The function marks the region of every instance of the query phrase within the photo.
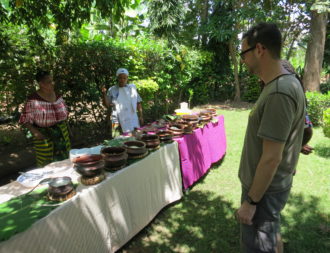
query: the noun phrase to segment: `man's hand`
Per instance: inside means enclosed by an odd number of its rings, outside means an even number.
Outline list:
[[[252,220],[256,211],[256,205],[251,205],[246,201],[244,201],[241,206],[237,211],[236,213],[236,217],[238,221],[239,222],[243,224],[250,225],[252,225]]]
[[[315,149],[313,148],[306,144],[307,145],[302,146],[301,150],[301,154],[302,153],[306,155],[308,155]]]

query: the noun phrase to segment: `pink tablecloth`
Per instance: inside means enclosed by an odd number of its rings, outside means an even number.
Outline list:
[[[200,179],[210,168],[212,164],[219,161],[223,157],[226,152],[226,137],[224,125],[224,118],[221,114],[218,118],[218,122],[214,123],[211,122],[204,126],[204,128],[196,129],[193,134],[185,135],[181,138],[176,139],[179,145],[180,158],[181,162],[181,168],[183,184],[184,189],[188,188],[194,183]]]

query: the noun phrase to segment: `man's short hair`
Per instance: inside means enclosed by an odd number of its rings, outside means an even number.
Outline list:
[[[273,58],[280,59],[281,57],[282,42],[282,38],[281,33],[276,24],[272,23],[260,23],[250,28],[247,32],[243,34],[243,39],[247,39],[247,44],[251,47],[255,46],[258,43],[262,44],[264,47],[268,49]]]
[[[52,74],[48,71],[44,70],[38,70],[35,77],[37,82],[39,82],[43,80],[46,76],[50,76]]]

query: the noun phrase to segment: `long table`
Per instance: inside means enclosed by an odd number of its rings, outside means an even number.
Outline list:
[[[210,122],[200,129],[195,130],[192,134],[177,139],[171,144],[167,144],[143,159],[115,173],[107,175],[106,181],[94,186],[85,186],[80,184],[77,189],[78,194],[54,210],[47,216],[39,220],[28,229],[12,237],[6,241],[0,243],[0,252],[95,252],[115,252],[148,224],[158,213],[165,206],[180,199],[183,195],[182,190],[190,187],[202,177],[210,168],[212,164],[220,160],[226,152],[226,139],[223,116],[219,116],[216,123]],[[21,187],[16,181],[6,186],[0,188],[0,195],[8,199],[21,194],[29,190]],[[50,166],[64,166],[71,167],[72,175],[70,175],[73,179],[77,178],[70,161],[66,160],[58,163],[54,163]]]
[[[217,162],[222,159],[226,152],[226,138],[223,115],[219,115],[216,123],[211,122],[207,124],[202,128],[195,129],[192,134],[186,135],[180,138],[176,139],[179,145],[180,158],[182,175],[183,185],[184,189],[187,189],[200,179],[210,168],[212,164]]]
[[[149,223],[163,207],[181,198],[183,194],[178,149],[178,144],[173,142],[150,154],[147,159],[143,159],[107,177],[103,182],[94,186],[87,186],[79,185],[77,189],[78,194],[35,223],[27,230],[16,235],[5,241],[0,243],[0,252],[16,253],[27,252],[59,252],[63,253],[82,252],[114,252],[121,247]]]

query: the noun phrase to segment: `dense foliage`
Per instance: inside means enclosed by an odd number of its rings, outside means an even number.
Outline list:
[[[230,98],[232,91],[230,81],[214,72],[212,67],[213,57],[211,53],[191,49],[185,46],[178,46],[173,51],[166,42],[140,38],[139,40],[129,39],[124,41],[114,40],[87,42],[77,42],[55,47],[50,47],[40,55],[36,52],[27,50],[23,58],[20,54],[13,58],[14,64],[10,62],[8,64],[15,67],[5,69],[6,75],[3,79],[3,88],[9,87],[5,96],[1,97],[1,103],[5,104],[7,108],[14,108],[7,113],[17,112],[29,94],[36,90],[36,84],[33,77],[38,67],[52,70],[57,89],[64,97],[71,111],[71,120],[78,121],[85,120],[89,114],[89,119],[98,122],[102,122],[106,114],[101,103],[101,95],[100,91],[102,86],[110,87],[116,83],[115,71],[120,67],[126,67],[130,73],[129,79],[136,84],[146,104],[147,113],[146,117],[150,120],[156,118],[177,108],[180,102],[190,100],[191,104],[206,103],[212,100],[224,100]]]
[[[103,84],[109,87],[115,83],[115,71],[117,67],[123,66],[129,69],[131,81],[143,80],[139,86],[140,92],[145,96],[144,103],[150,119],[173,110],[181,101],[188,101],[192,105],[236,98],[237,93],[244,101],[255,102],[261,90],[258,79],[249,76],[238,60],[240,39],[238,34],[257,22],[269,21],[278,23],[283,35],[285,58],[296,57],[293,62],[295,66],[303,66],[303,56],[297,56],[297,52],[306,45],[310,16],[310,9],[314,0],[300,1],[279,0],[273,1],[231,1],[183,0],[177,1],[105,0],[87,1],[47,0],[43,1],[35,0],[0,0],[0,90],[1,114],[18,116],[19,110],[27,95],[36,89],[34,74],[39,67],[53,70],[58,89],[64,96],[72,112],[72,118],[77,121],[82,119],[87,115],[92,115],[93,120],[100,121],[104,116],[104,110],[100,102],[100,88]]]
[[[323,115],[323,131],[325,136],[329,138],[330,138],[330,106],[328,109],[324,110]]]
[[[326,109],[330,107],[330,91],[326,94],[322,94],[314,92],[306,92],[307,104],[307,111],[311,121],[314,126],[321,126],[323,121],[323,113]]]

